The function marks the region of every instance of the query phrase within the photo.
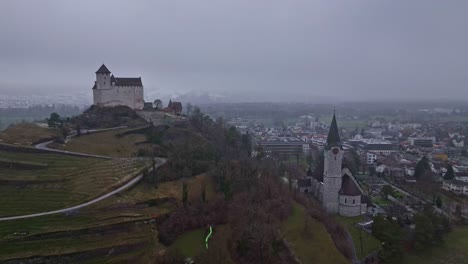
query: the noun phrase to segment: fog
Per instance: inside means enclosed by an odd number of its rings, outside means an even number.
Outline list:
[[[91,93],[96,71],[103,62],[116,76],[125,77],[142,76],[146,94],[181,94],[189,92],[206,92],[239,101],[318,101],[332,98],[351,101],[372,100],[462,100],[468,99],[468,1],[415,0],[411,1],[382,0],[304,1],[245,0],[153,1],[28,1],[9,0],[0,2],[0,94],[37,94],[60,93],[64,94]]]

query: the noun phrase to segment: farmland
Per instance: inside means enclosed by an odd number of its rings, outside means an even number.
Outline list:
[[[145,166],[149,165],[149,161],[128,158],[107,160],[45,153],[10,152],[0,151],[0,159],[3,165],[0,169],[0,191],[3,197],[0,206],[0,216],[8,216],[35,213],[65,208],[91,199],[111,190],[135,177]],[[9,160],[12,167],[8,167]]]

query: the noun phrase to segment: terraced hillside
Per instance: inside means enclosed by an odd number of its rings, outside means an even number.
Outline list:
[[[0,203],[0,216],[8,216],[35,213],[65,208],[96,197],[123,184],[141,172],[144,167],[150,164],[148,160],[128,158],[113,159],[109,160],[43,153],[10,152],[0,151],[0,192],[2,196],[2,203]]]
[[[53,143],[48,147],[75,152],[107,156],[118,157],[129,157],[136,156],[139,149],[149,148],[149,144],[145,143],[146,139],[145,135],[141,133],[131,134],[133,133],[125,134],[139,128],[126,128],[115,130],[102,132],[92,133],[88,135],[82,135],[71,139],[64,145]]]
[[[0,222],[0,263],[17,263],[21,261],[29,261],[33,263],[43,263],[47,261],[52,263],[152,263],[156,254],[168,249],[159,243],[157,238],[158,232],[154,218],[168,213],[181,204],[181,195],[180,188],[184,180],[160,183],[157,188],[143,181],[126,191],[110,197],[97,203],[84,208],[74,214],[58,214],[18,220]],[[206,182],[207,200],[215,199],[215,193],[211,179],[204,175],[199,175],[184,181],[190,186],[189,201],[194,202],[200,200],[202,183]]]

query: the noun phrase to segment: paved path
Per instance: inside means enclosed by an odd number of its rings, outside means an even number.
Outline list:
[[[55,140],[51,140],[46,142],[45,142],[35,145],[35,148],[52,152],[77,156],[87,157],[100,158],[107,159],[111,159],[112,157],[82,153],[68,151],[50,148],[46,147]],[[120,129],[127,128],[127,126],[119,126],[121,127],[117,127],[101,129],[85,130],[86,129],[81,130],[82,135],[83,134],[88,133],[92,133],[101,132]],[[76,132],[69,136],[74,137],[77,135]]]
[[[143,178],[144,174],[141,174],[136,177],[120,187],[108,193],[87,202],[71,207],[58,210],[32,214],[16,216],[2,217],[0,219],[2,221],[22,219],[35,217],[48,215],[60,213],[64,213],[82,208],[98,202],[111,196],[115,194],[125,190],[139,182]],[[36,148],[48,151],[87,157],[95,157],[102,158],[111,159],[111,157],[103,156],[81,153],[65,151],[54,149],[48,148],[47,145],[53,141],[49,141],[35,145]],[[156,168],[157,168],[165,164],[167,160],[163,158],[156,158]],[[150,167],[148,172],[152,172],[152,167]],[[96,130],[92,132],[97,132]],[[101,129],[97,131],[102,131]]]
[[[122,191],[134,185],[138,182],[143,178],[143,174],[141,174],[136,177],[122,186],[108,193],[87,202],[71,207],[58,210],[45,212],[26,215],[15,216],[5,217],[0,218],[0,221],[14,220],[19,219],[29,218],[48,215],[67,212],[79,209],[98,202],[113,195]],[[165,164],[166,160],[167,159],[157,158],[157,162],[156,169],[164,164]],[[148,171],[151,172],[152,168]]]
[[[76,156],[89,157],[107,159],[112,159],[111,157],[105,156],[97,155],[82,153],[68,151],[50,148],[46,146],[48,145],[54,141],[55,140],[52,140],[50,141],[45,142],[35,145],[35,148],[52,152],[63,154],[73,155]]]

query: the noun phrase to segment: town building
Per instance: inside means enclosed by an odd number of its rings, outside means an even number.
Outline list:
[[[352,146],[362,153],[370,152],[376,154],[384,155],[388,155],[395,152],[398,152],[396,143],[394,144],[387,140],[375,139],[367,139],[361,138],[363,139],[352,139],[347,141],[347,145],[348,144]]]
[[[465,181],[457,179],[452,179],[454,180],[444,180],[443,183],[442,189],[453,192],[453,193],[461,195],[467,195],[468,197],[468,181]]]
[[[92,89],[93,91],[93,104],[99,106],[113,106],[124,105],[136,110],[143,110],[144,104],[143,87],[141,77],[135,78],[126,78],[114,77],[104,64],[96,71],[96,80]]]
[[[261,146],[262,150],[266,153],[273,153],[285,155],[297,155],[308,154],[310,150],[310,147],[308,143],[296,137],[288,137],[270,137],[266,140],[258,141],[258,145]]]
[[[170,100],[167,107],[162,109],[163,112],[170,113],[174,114],[179,115],[182,113],[182,103],[180,102],[172,102],[172,100]]]
[[[436,142],[436,141],[435,137],[408,137],[408,141],[411,146],[415,146],[428,148],[432,148],[434,143]]]

